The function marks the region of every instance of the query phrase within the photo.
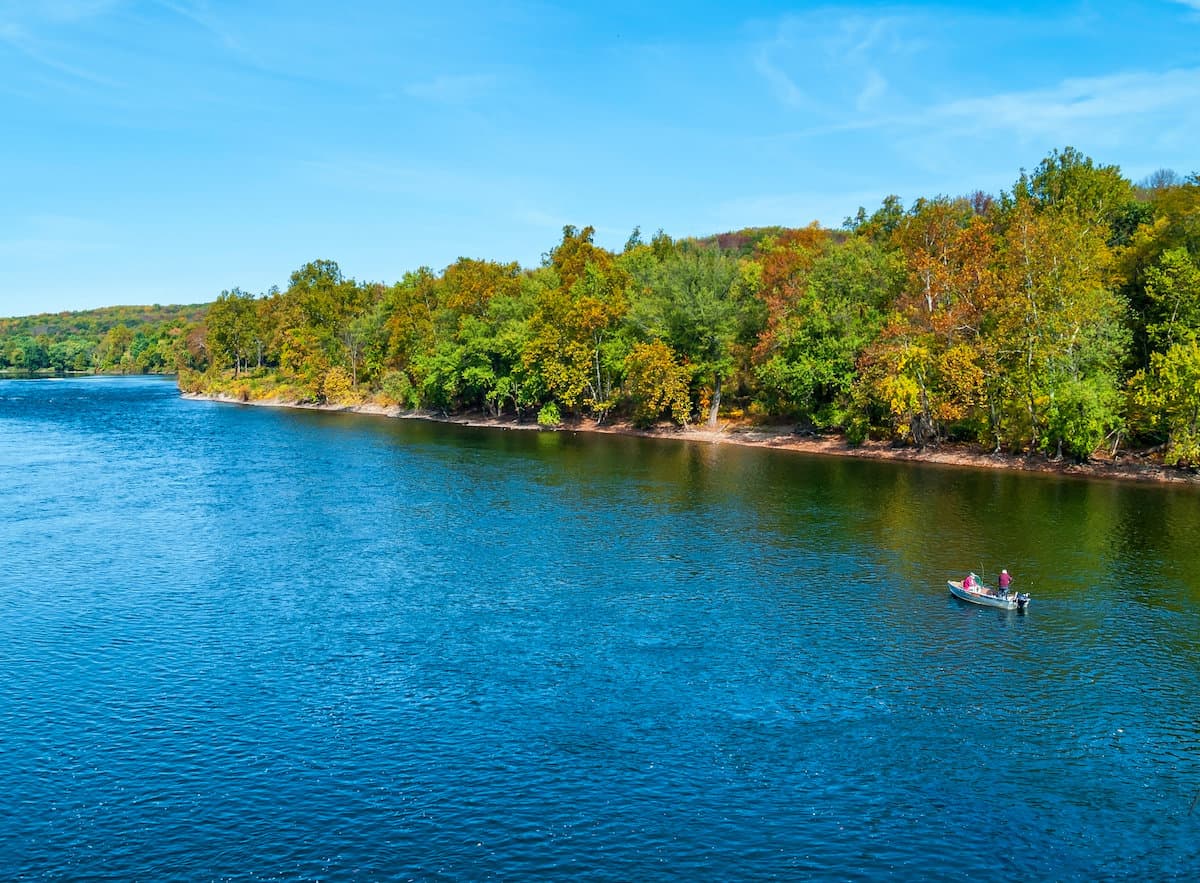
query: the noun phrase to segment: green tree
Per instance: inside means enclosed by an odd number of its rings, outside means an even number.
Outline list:
[[[1196,339],[1200,334],[1200,263],[1183,248],[1175,248],[1164,252],[1157,263],[1147,272],[1145,290],[1148,303],[1147,318],[1147,335],[1152,349],[1164,352],[1174,344]]]
[[[110,370],[119,366],[133,338],[133,332],[123,323],[119,323],[104,334],[97,348],[96,361],[97,370]]]
[[[899,257],[867,238],[855,238],[818,256],[805,275],[806,288],[777,325],[774,348],[755,370],[763,385],[764,400],[771,412],[793,414],[802,422],[825,428],[845,425],[851,418],[851,395],[861,353],[879,334],[885,309],[890,304],[903,276]]]
[[[1123,299],[1104,284],[1112,256],[1099,232],[1069,211],[1038,211],[1031,201],[1019,198],[1009,211],[1002,263],[1005,294],[997,309],[997,337],[1002,343],[1001,366],[1013,383],[1014,400],[1022,403],[1024,420],[1009,411],[1008,436],[1025,435],[1034,447],[1044,450],[1067,450],[1082,458],[1094,432],[1077,431],[1080,427],[1098,425],[1111,432],[1119,427],[1121,417],[1114,398],[1104,390],[1118,388],[1119,369],[1127,354],[1128,336],[1123,320],[1126,308]],[[1082,408],[1090,409],[1086,416],[1067,419],[1057,416]]]
[[[1165,462],[1169,465],[1200,466],[1200,345],[1194,337],[1185,342],[1172,345],[1167,351],[1152,353],[1149,367],[1134,377],[1131,383],[1135,408],[1141,411],[1135,417],[1138,426],[1145,430],[1160,433],[1166,440]]]
[[[1195,261],[1200,253],[1200,184],[1195,179],[1157,187],[1146,194],[1151,217],[1134,230],[1117,253],[1117,275],[1122,293],[1131,305],[1129,323],[1133,339],[1131,369],[1138,370],[1148,367],[1151,347],[1146,328],[1147,324],[1157,321],[1147,291],[1149,276],[1159,264],[1166,252],[1182,248]]]
[[[716,249],[683,246],[663,263],[655,286],[659,294],[658,303],[662,312],[661,323],[671,348],[686,360],[708,399],[707,424],[716,425],[722,398],[723,385],[731,376],[736,366],[734,347],[742,337],[754,305],[743,279],[738,260]]]
[[[1100,233],[1106,242],[1113,244],[1114,236],[1135,204],[1134,187],[1116,165],[1096,165],[1092,159],[1069,145],[1061,151],[1055,150],[1040,163],[1031,176],[1022,173],[1014,189],[1014,197],[1031,199],[1039,208],[1070,210],[1084,228]]]
[[[206,318],[208,333],[208,345],[211,356],[219,363],[234,368],[235,378],[246,369],[252,356],[257,353],[261,339],[258,323],[258,315],[254,295],[245,292],[238,288],[228,291],[223,291],[209,309]]]

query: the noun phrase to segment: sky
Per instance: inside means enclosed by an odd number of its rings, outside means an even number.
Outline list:
[[[890,193],[902,199],[1003,191],[1055,149],[1071,146],[1137,181],[1157,170],[1200,172],[1200,1],[929,4],[730,2],[528,2],[524,0],[342,0],[0,0],[0,307],[0,316],[129,304],[205,303],[231,287],[262,293],[311,259],[334,259],[349,278],[390,283],[424,265],[439,271],[462,255],[537,266],[568,224],[595,227],[597,244],[620,250],[634,228],[683,238],[763,225],[839,225],[862,205],[871,211]]]

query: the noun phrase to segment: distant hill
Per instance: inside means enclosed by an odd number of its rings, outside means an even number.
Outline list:
[[[764,241],[768,239],[778,240],[784,234],[795,233],[799,228],[775,226],[749,228],[701,237],[692,237],[690,241],[703,248],[718,248],[725,252],[731,252],[743,257],[748,256],[756,252]],[[833,241],[839,243],[845,240],[848,235],[846,231],[824,229],[824,233]]]
[[[165,305],[154,304],[105,307],[81,311],[66,311],[0,319],[0,370],[33,371],[74,371],[173,372],[186,350],[188,331],[201,325],[209,304]]]
[[[131,329],[146,325],[180,320],[191,323],[200,321],[208,308],[208,304],[166,305],[153,304],[104,307],[81,311],[67,311],[18,317],[0,318],[0,337],[22,334],[32,336],[46,335],[57,336],[61,335],[102,334],[122,323]]]

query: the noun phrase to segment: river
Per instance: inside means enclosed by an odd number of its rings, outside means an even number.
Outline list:
[[[0,833],[2,879],[506,880],[1015,879],[1064,880],[1197,878],[1200,870],[1200,496],[1194,489],[849,459],[657,439],[484,429],[375,417],[185,401],[166,378],[0,379]],[[1026,614],[979,608],[952,599],[945,582],[973,568],[992,582],[1001,566],[1034,598]]]

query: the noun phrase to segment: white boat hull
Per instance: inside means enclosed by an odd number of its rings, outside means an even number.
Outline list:
[[[986,587],[972,588],[964,588],[961,581],[953,580],[947,580],[949,588],[954,596],[971,603],[1008,610],[1022,610],[1029,604],[1029,595],[1010,592],[1004,594],[991,590]]]

